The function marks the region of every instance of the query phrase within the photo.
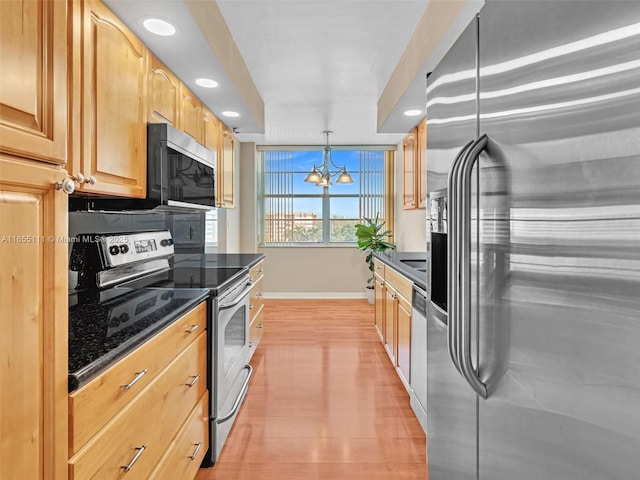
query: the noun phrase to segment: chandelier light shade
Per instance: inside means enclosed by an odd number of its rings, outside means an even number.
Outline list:
[[[346,166],[338,167],[332,160],[332,151],[329,145],[329,134],[334,133],[331,131],[322,131],[326,136],[326,145],[323,152],[323,161],[321,166],[314,165],[312,170],[303,181],[313,183],[318,186],[327,187],[333,184],[331,180],[332,178],[338,176],[334,183],[341,184],[347,184],[355,182],[347,171]]]

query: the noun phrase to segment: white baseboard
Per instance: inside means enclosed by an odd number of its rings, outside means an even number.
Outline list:
[[[268,299],[366,299],[366,294],[358,292],[274,292],[268,293],[263,293],[263,298]]]

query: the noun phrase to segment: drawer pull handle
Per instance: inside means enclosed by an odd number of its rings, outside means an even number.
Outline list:
[[[125,473],[129,472],[134,465],[136,463],[147,447],[147,444],[145,444],[140,447],[135,447],[136,452],[134,456],[128,464],[124,466],[121,466]]]
[[[195,324],[191,326],[192,327],[184,332],[188,333],[192,333],[199,328],[199,324]]]
[[[195,449],[193,453],[189,458],[192,460],[194,460],[195,459],[203,444],[203,442],[198,442],[200,443],[196,444]]]
[[[121,386],[124,390],[128,390],[138,382],[142,377],[148,373],[148,369],[144,369],[144,370],[137,372],[136,371],[136,375],[130,383]]]
[[[190,382],[185,385],[190,388],[194,386],[196,384],[200,377],[200,374],[196,374],[198,375],[193,376],[193,380]]]
[[[257,297],[261,297],[263,296],[262,292],[259,292],[254,295]]]
[[[254,307],[254,305],[252,304],[251,305],[250,303],[249,308],[251,311]]]
[[[258,328],[262,329],[264,326],[264,324],[263,323],[259,323],[257,326],[257,328]]]
[[[258,271],[260,273],[264,273],[264,271],[261,267]]]

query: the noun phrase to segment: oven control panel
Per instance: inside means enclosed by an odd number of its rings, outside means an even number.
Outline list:
[[[99,239],[101,253],[105,266],[112,267],[124,265],[144,260],[166,257],[174,253],[173,241],[171,234],[168,230],[150,232],[111,234],[103,235]]]

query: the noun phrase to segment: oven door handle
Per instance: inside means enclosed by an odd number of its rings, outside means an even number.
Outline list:
[[[247,392],[249,382],[253,374],[253,370],[251,365],[247,364],[243,369],[248,369],[248,374],[230,412],[226,415],[216,420],[216,424],[221,424],[227,421],[233,417],[237,413],[244,398]]]
[[[253,286],[252,282],[247,282],[246,287],[238,297],[236,297],[236,300],[228,304],[225,304],[219,305],[218,310],[223,310],[228,309],[234,307],[243,301],[246,295],[249,293]]]

